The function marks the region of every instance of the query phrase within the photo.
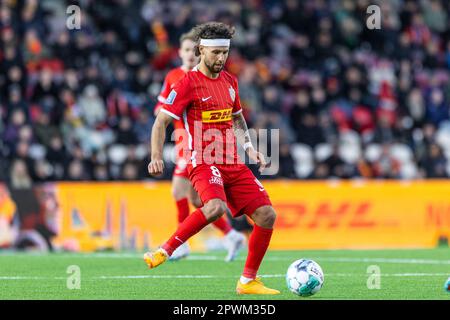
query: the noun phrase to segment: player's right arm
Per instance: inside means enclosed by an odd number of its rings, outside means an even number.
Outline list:
[[[151,161],[148,166],[148,171],[150,175],[162,175],[164,168],[164,164],[162,155],[163,153],[163,146],[165,139],[166,128],[172,120],[172,117],[165,113],[159,112],[155,120],[154,124],[152,128],[151,139]]]
[[[173,70],[170,70],[166,75],[162,86],[159,94],[157,98],[157,102],[155,106],[154,107],[154,113],[155,117],[157,116],[160,110],[164,105],[166,99],[171,91],[172,88]]]
[[[148,170],[151,175],[162,175],[164,168],[163,158],[162,155],[166,129],[168,125],[173,119],[180,120],[183,112],[191,102],[190,87],[188,77],[185,76],[178,82],[170,92],[165,101],[164,105],[160,108],[154,124],[152,128],[151,141],[151,160],[148,166]]]

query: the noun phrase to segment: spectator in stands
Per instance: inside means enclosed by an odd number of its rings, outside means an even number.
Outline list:
[[[391,145],[388,143],[382,145],[381,153],[379,157],[372,165],[373,173],[375,178],[392,179],[396,179],[400,178],[400,165],[399,161],[392,157],[390,150]]]
[[[22,90],[17,86],[11,86],[8,93],[8,102],[6,105],[6,110],[7,110],[5,118],[10,119],[9,115],[11,115],[16,110],[21,110],[24,114],[27,119],[29,119],[29,105],[26,101],[22,95]]]
[[[323,164],[327,167],[328,175],[335,178],[347,178],[349,177],[349,173],[347,171],[345,162],[344,162],[339,153],[339,147],[336,143],[332,148],[332,151],[329,157],[326,158],[323,162]]]
[[[7,123],[5,129],[3,133],[2,139],[7,146],[12,150],[13,150],[16,144],[19,137],[19,132],[21,127],[25,125],[26,121],[26,117],[24,112],[20,109],[16,109],[12,111],[10,122]]]
[[[108,181],[110,177],[109,178],[109,174],[108,169],[106,165],[98,165],[94,168],[93,179],[96,181]]]
[[[82,181],[89,180],[90,178],[84,165],[83,166],[83,162],[77,159],[75,159],[70,162],[67,169],[67,175],[65,179],[69,180],[70,181]]]
[[[117,132],[117,136],[116,141],[118,144],[129,145],[133,145],[137,144],[138,141],[135,133],[133,130],[131,119],[126,117],[124,117],[120,119],[120,120]]]
[[[450,111],[448,103],[446,103],[444,95],[441,89],[437,88],[430,89],[430,91],[428,96],[426,100],[426,119],[430,122],[437,126],[443,121],[449,119],[449,115]]]
[[[87,126],[91,128],[95,128],[99,125],[103,124],[106,120],[106,112],[105,105],[102,99],[99,95],[98,88],[92,84],[85,87],[82,94],[77,101],[77,105],[79,106],[82,119]]]
[[[124,180],[128,180],[131,181],[136,180],[139,178],[138,175],[139,173],[137,165],[132,162],[126,162],[123,167],[121,176]]]
[[[143,109],[140,112],[136,121],[133,125],[133,131],[135,135],[138,142],[144,144],[148,144],[150,140],[150,137],[151,129],[153,125],[153,118],[151,118],[149,110]]]
[[[59,88],[56,84],[53,79],[53,74],[52,70],[48,68],[44,68],[40,73],[38,82],[34,88],[33,93],[30,98],[30,102],[37,104],[42,112],[49,114],[54,112],[54,108],[56,107]]]
[[[288,178],[294,178],[296,177],[295,170],[295,164],[292,156],[290,152],[290,145],[285,143],[284,143],[279,146],[279,153],[280,151],[279,160],[279,171],[277,176],[279,177]]]
[[[313,147],[319,143],[323,142],[324,138],[321,130],[315,110],[310,110],[310,97],[308,91],[305,89],[301,89],[296,95],[296,103],[293,107],[290,114],[290,118],[292,127],[296,130],[297,135],[296,142],[304,143],[308,145]]]
[[[36,182],[42,182],[51,181],[53,180],[52,169],[50,165],[47,161],[43,160],[38,160],[34,162],[33,175],[33,181]]]
[[[59,131],[57,127],[53,126],[50,121],[50,117],[48,113],[44,112],[40,112],[34,125],[35,136],[36,136],[38,142],[48,148],[50,145],[51,139],[59,135]]]
[[[442,149],[436,144],[434,143],[429,145],[428,152],[424,158],[421,164],[424,170],[425,176],[427,178],[446,178],[450,175],[446,174],[447,160],[443,154]]]
[[[49,146],[47,151],[46,158],[49,163],[52,167],[53,175],[56,180],[62,180],[64,177],[64,169],[68,162],[68,156],[67,151],[60,136],[56,135],[51,137]]]
[[[32,181],[26,162],[20,159],[15,159],[11,165],[9,181],[10,188],[19,189],[28,189],[32,187]]]

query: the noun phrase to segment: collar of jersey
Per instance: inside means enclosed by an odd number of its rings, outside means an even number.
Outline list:
[[[212,81],[216,81],[220,79],[222,72],[222,71],[219,72],[219,76],[215,79],[209,77],[204,74],[199,70],[198,69],[198,65],[197,65],[191,70],[194,71],[198,72],[202,76],[207,79]]]

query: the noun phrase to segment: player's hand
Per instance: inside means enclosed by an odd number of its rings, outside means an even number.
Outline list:
[[[247,149],[247,153],[250,159],[254,161],[258,164],[259,164],[259,171],[260,173],[266,168],[267,164],[266,159],[265,161],[264,155],[260,152],[257,151],[253,148],[251,147]]]
[[[154,160],[152,159],[148,166],[148,170],[149,174],[155,176],[161,176],[164,170],[164,163],[162,159],[156,159]]]

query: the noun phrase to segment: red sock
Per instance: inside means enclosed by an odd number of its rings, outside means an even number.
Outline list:
[[[248,249],[248,254],[243,273],[242,275],[245,277],[254,279],[264,256],[269,245],[270,241],[273,231],[273,229],[269,229],[260,227],[255,224],[252,232],[249,238]]]
[[[177,201],[176,202],[178,213],[178,223],[181,224],[189,215],[189,204],[187,198],[184,198]]]
[[[185,242],[191,237],[197,233],[209,223],[204,215],[200,209],[198,209],[190,215],[179,225],[177,230],[171,237],[162,247],[170,256],[181,244]]]
[[[222,231],[224,235],[225,235],[231,231],[232,229],[230,225],[223,215],[222,217],[221,217],[213,222],[213,225],[217,228]]]

